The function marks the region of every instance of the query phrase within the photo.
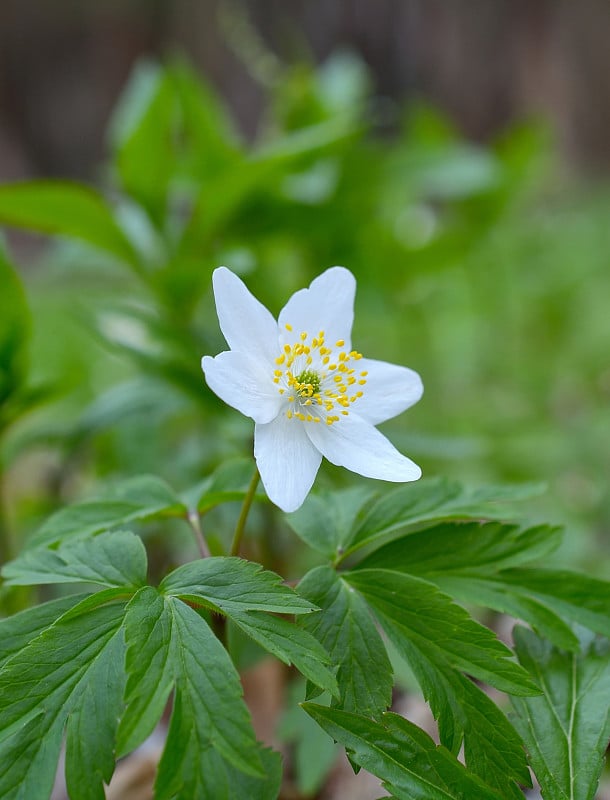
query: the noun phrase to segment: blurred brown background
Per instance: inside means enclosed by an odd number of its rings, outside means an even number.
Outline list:
[[[273,81],[275,58],[288,62],[301,58],[321,60],[340,46],[358,50],[369,65],[381,95],[403,101],[411,97],[425,97],[447,112],[467,136],[484,141],[517,117],[542,115],[549,119],[568,163],[589,171],[607,167],[610,160],[610,3],[604,0],[374,0],[119,0],[1,0],[0,5],[0,181],[35,175],[58,175],[94,179],[104,151],[104,130],[110,111],[135,60],[144,55],[159,57],[177,51],[186,53],[225,98],[248,137],[254,136],[262,114],[261,82]]]

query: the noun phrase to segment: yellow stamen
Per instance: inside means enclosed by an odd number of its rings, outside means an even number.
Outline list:
[[[272,379],[281,395],[285,395],[291,407],[285,411],[287,418],[308,422],[324,422],[330,426],[349,414],[349,407],[363,395],[362,390],[349,395],[350,387],[357,388],[366,384],[367,371],[357,373],[348,362],[362,358],[359,352],[342,350],[333,355],[333,350],[325,345],[324,331],[320,331],[316,337],[311,339],[306,331],[302,331],[290,344],[284,344],[276,360]],[[316,416],[313,406],[322,406],[327,416]],[[338,339],[333,345],[337,348],[345,348],[345,339]],[[292,325],[285,323],[286,331],[292,331]]]

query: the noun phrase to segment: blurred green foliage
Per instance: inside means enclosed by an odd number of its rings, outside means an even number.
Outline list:
[[[610,427],[607,415],[610,387],[609,271],[607,267],[610,195],[605,187],[585,187],[560,172],[546,131],[539,124],[516,127],[489,148],[468,144],[430,108],[397,109],[373,95],[367,69],[354,55],[338,54],[320,67],[289,67],[269,92],[267,112],[256,142],[243,142],[214,92],[183,62],[137,66],[109,124],[109,160],[100,177],[103,193],[74,183],[45,181],[0,186],[0,223],[59,236],[34,266],[22,269],[33,321],[27,372],[29,315],[18,279],[5,256],[0,256],[0,425],[4,430],[2,460],[14,490],[6,500],[16,531],[27,533],[55,503],[87,492],[93,483],[153,471],[181,489],[200,479],[224,457],[250,453],[251,423],[223,406],[204,384],[199,357],[224,349],[211,296],[211,270],[223,263],[244,276],[253,293],[276,314],[289,295],[331,264],[345,264],[359,279],[354,342],[365,355],[407,365],[421,373],[427,393],[416,408],[384,427],[397,446],[421,464],[429,477],[441,472],[468,482],[548,480],[550,488],[541,511],[574,522],[584,535],[569,538],[581,562],[602,570],[597,551],[610,526]],[[357,480],[327,466],[317,481],[334,484]],[[34,412],[29,398],[50,400]]]

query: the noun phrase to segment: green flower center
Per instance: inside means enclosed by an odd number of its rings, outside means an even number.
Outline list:
[[[312,370],[305,369],[295,379],[295,390],[300,397],[310,398],[319,393],[321,384],[319,375]]]
[[[285,412],[288,419],[332,425],[348,414],[351,405],[363,396],[363,388],[367,382],[367,370],[358,372],[355,363],[363,357],[355,350],[347,352],[344,339],[337,340],[333,348],[326,345],[324,331],[311,338],[304,330],[293,344],[285,343],[280,354],[276,357],[273,381],[278,387],[279,395],[285,395],[289,405]],[[289,334],[294,329],[288,323],[284,325]]]

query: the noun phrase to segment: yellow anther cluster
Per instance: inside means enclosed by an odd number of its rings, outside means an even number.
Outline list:
[[[360,388],[366,385],[367,371],[358,373],[352,363],[361,359],[362,355],[354,350],[349,352],[339,349],[345,347],[345,341],[341,338],[334,343],[339,352],[334,355],[333,348],[326,347],[324,331],[319,331],[318,335],[310,339],[308,332],[301,332],[298,341],[291,345],[285,344],[281,353],[275,360],[277,367],[274,371],[273,381],[282,395],[289,389],[288,400],[291,406],[286,413],[287,418],[316,423],[323,421],[329,426],[341,420],[338,411],[343,416],[347,416],[351,405],[364,395]],[[292,325],[285,324],[286,331],[292,332]]]

